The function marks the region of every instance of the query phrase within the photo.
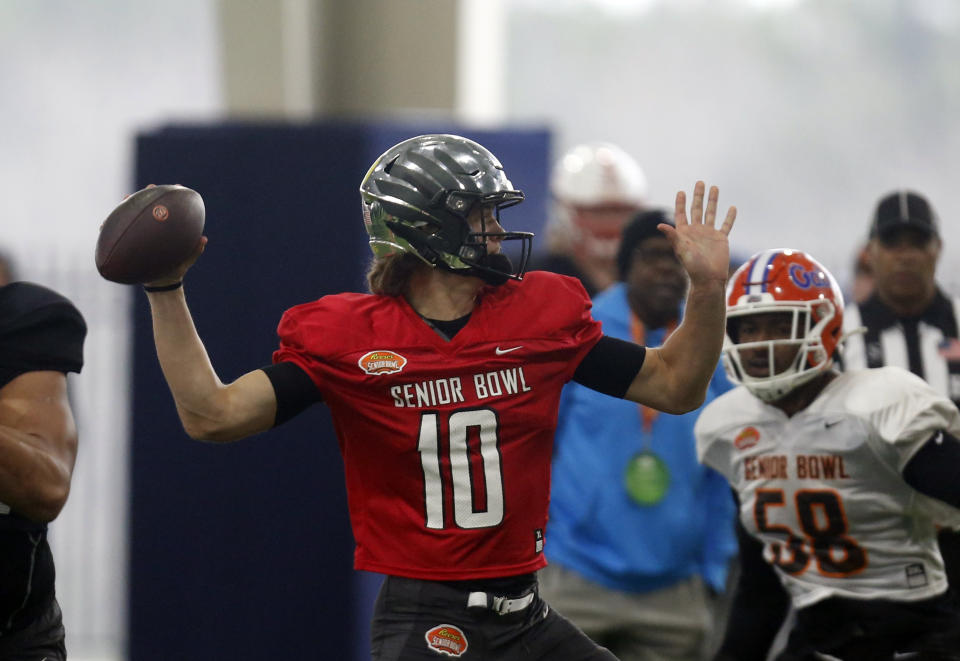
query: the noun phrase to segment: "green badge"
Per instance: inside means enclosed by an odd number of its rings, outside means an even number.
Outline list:
[[[624,475],[624,485],[627,492],[633,501],[640,505],[646,506],[658,504],[664,497],[670,482],[669,470],[664,461],[655,454],[648,451],[643,451],[633,456],[628,463]]]

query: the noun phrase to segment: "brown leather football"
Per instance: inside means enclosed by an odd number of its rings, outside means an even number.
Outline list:
[[[158,185],[143,189],[131,195],[113,210],[101,226],[96,248],[95,260],[98,271],[106,279],[118,283],[129,284],[149,282],[167,274],[189,257],[197,247],[202,235],[205,219],[205,207],[201,196],[195,190],[179,185]]]

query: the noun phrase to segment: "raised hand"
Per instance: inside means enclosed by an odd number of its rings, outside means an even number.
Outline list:
[[[719,194],[717,186],[710,187],[705,211],[703,205],[705,186],[703,180],[695,183],[689,221],[686,212],[686,196],[684,191],[679,191],[676,196],[674,221],[676,228],[663,224],[657,226],[669,239],[677,256],[694,284],[716,281],[725,282],[729,271],[729,252],[728,237],[736,217],[736,207],[730,207],[720,228],[715,227],[716,214]]]

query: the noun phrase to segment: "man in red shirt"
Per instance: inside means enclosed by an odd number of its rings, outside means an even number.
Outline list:
[[[168,276],[148,284],[158,356],[185,429],[194,438],[225,442],[266,431],[319,400],[329,405],[344,461],[351,519],[356,543],[355,568],[387,574],[377,602],[372,630],[373,658],[378,661],[439,658],[589,661],[613,658],[538,598],[535,571],[546,565],[543,554],[549,495],[550,456],[561,388],[569,380],[675,414],[700,405],[720,352],[724,330],[724,291],[728,262],[727,237],[736,216],[732,207],[719,228],[714,228],[718,193],[712,187],[704,209],[704,183],[697,183],[688,220],[684,193],[678,193],[674,227],[661,225],[692,281],[683,323],[664,346],[654,350],[605,336],[590,314],[590,300],[577,280],[543,271],[524,275],[532,234],[503,231],[498,211],[523,200],[494,155],[475,142],[453,135],[426,135],[405,140],[384,153],[371,167],[361,185],[364,221],[375,258],[367,275],[371,294],[341,293],[289,309],[282,318],[273,366],[249,372],[231,384],[220,383],[194,327],[180,283],[198,254]],[[521,243],[518,269],[500,249],[506,241]]]

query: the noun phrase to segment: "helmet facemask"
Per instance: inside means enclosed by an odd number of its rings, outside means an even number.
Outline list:
[[[741,304],[727,309],[727,331],[724,343],[723,358],[728,375],[733,382],[743,385],[762,401],[771,402],[778,400],[832,367],[834,362],[833,357],[823,343],[822,338],[826,328],[836,315],[836,307],[832,301],[824,299],[801,301],[781,301],[769,300]],[[751,316],[771,313],[790,316],[791,330],[788,337],[768,340],[741,342],[739,336],[739,327],[742,320]],[[767,351],[768,374],[761,376],[752,376],[747,371],[741,351],[761,349]],[[777,372],[776,349],[784,346],[795,347],[795,355],[786,368]]]
[[[411,252],[426,263],[458,274],[476,276],[491,284],[499,285],[510,279],[521,280],[531,255],[533,234],[528,232],[487,231],[487,220],[482,216],[480,232],[472,231],[466,218],[473,205],[467,206],[468,212],[461,221],[443,223],[431,218],[411,222],[386,212],[383,204],[375,202],[370,205],[364,204],[364,217],[370,236],[371,248],[376,256],[382,257],[401,252]],[[517,268],[506,253],[488,253],[488,240],[521,241]],[[494,211],[499,224],[499,209],[520,202],[514,198],[500,203],[485,201],[474,202],[474,204],[496,204]]]

